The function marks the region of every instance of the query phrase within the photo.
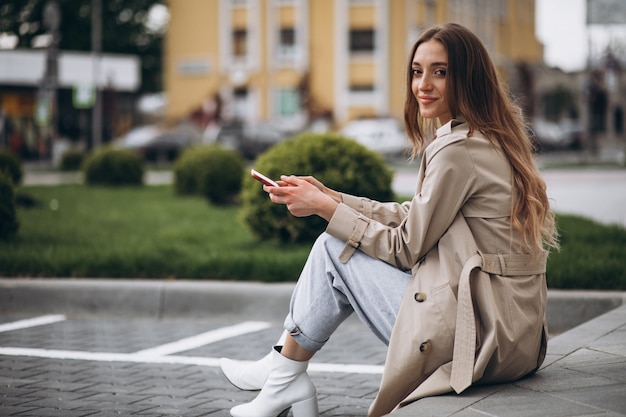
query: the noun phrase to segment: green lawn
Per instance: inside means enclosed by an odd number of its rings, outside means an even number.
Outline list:
[[[18,208],[20,227],[16,240],[0,243],[0,274],[7,276],[160,278],[191,278],[276,281],[294,280],[302,267],[310,246],[296,246],[284,247],[268,242],[258,243],[239,220],[237,207],[215,207],[198,197],[176,197],[170,186],[117,188],[91,187],[80,185],[66,185],[47,187],[23,187],[16,191],[33,196],[40,204],[37,208]]]
[[[21,277],[95,277],[203,279],[277,281],[292,281],[296,279],[306,259],[310,245],[284,245],[268,242],[258,242],[239,220],[239,206],[222,207],[212,206],[200,197],[177,197],[170,186],[111,188],[76,185],[19,187],[17,193],[34,197],[38,204],[32,208],[18,207],[20,227],[17,237],[11,241],[0,243],[0,276]],[[626,290],[626,230],[616,226],[605,226],[583,218],[561,215],[557,220],[563,239],[561,252],[551,254],[548,263],[548,286],[554,288],[617,289]]]

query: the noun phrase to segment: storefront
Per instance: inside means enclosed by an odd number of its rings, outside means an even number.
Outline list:
[[[60,52],[57,61],[58,77],[52,94],[43,87],[46,70],[46,50],[0,50],[0,146],[11,149],[24,160],[45,160],[51,157],[55,142],[62,141],[85,148],[90,148],[92,144],[94,106],[96,95],[96,81],[101,102],[102,120],[102,142],[106,143],[131,127],[134,123],[137,92],[140,85],[140,62],[136,56],[103,54],[96,59],[91,53]]]

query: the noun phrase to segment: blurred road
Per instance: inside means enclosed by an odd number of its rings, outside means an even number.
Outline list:
[[[566,170],[544,171],[544,178],[548,187],[548,194],[555,211],[559,213],[575,214],[590,218],[606,224],[616,224],[626,227],[626,170]]]
[[[626,227],[626,170],[620,169],[557,169],[543,170],[542,174],[548,189],[548,195],[554,210],[558,213],[579,215],[590,218],[605,224],[617,224]],[[396,173],[393,182],[394,190],[402,196],[412,195],[415,189],[417,180],[417,168],[413,170],[403,170]]]

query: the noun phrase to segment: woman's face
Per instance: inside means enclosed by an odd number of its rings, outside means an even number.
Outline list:
[[[412,63],[412,75],[411,90],[418,103],[421,116],[425,118],[438,118],[442,125],[448,122],[452,117],[449,105],[446,99],[446,82],[448,55],[444,47],[440,42],[433,40],[429,40],[419,45],[415,52]]]

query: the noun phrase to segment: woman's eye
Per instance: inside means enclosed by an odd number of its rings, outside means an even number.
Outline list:
[[[446,70],[442,69],[439,69],[434,72],[435,75],[441,77],[445,77],[446,75]]]
[[[417,77],[421,75],[422,73],[422,71],[418,69],[412,69],[411,72],[413,77]]]

